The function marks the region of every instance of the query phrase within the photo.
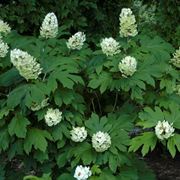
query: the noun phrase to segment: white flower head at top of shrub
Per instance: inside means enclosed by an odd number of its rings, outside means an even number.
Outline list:
[[[180,84],[179,84],[175,86],[174,90],[176,93],[176,94],[180,96]]]
[[[174,52],[173,57],[170,62],[175,66],[178,68],[180,68],[180,46],[179,49],[177,49],[175,53]]]
[[[82,142],[86,139],[87,135],[87,131],[86,131],[85,127],[72,127],[74,128],[70,131],[71,139],[72,141],[77,142]]]
[[[74,175],[74,178],[78,180],[87,180],[92,174],[92,173],[89,167],[85,167],[87,166],[83,167],[82,165],[80,165],[76,167]]]
[[[123,8],[121,11],[119,18],[120,22],[120,36],[123,37],[136,36],[138,34],[136,20],[134,15],[133,14],[131,9],[129,8]]]
[[[49,105],[48,100],[50,99],[48,98],[45,99],[44,98],[40,104],[35,103],[31,105],[31,110],[33,111],[37,111]]]
[[[119,43],[113,38],[111,37],[109,38],[105,38],[101,41],[100,45],[104,54],[106,54],[108,56],[112,56],[119,53],[120,51],[120,47]]]
[[[43,37],[47,39],[50,38],[55,38],[58,34],[58,21],[56,15],[53,13],[48,13],[45,17],[42,23],[42,25],[40,29],[40,33],[41,37]]]
[[[109,134],[107,133],[103,133],[105,132],[98,131],[97,133],[93,134],[92,139],[92,145],[94,149],[98,152],[103,152],[107,150],[109,147],[110,149],[111,143],[111,138]]]
[[[68,48],[74,50],[80,50],[84,44],[84,43],[86,40],[86,35],[82,32],[78,32],[76,33],[68,39],[68,42],[66,43]]]
[[[169,124],[169,122],[164,120],[165,121],[158,121],[157,125],[155,127],[155,133],[157,137],[161,140],[167,139],[174,135],[174,133],[173,135],[175,129],[174,129],[172,125],[174,124]]]
[[[8,47],[7,43],[3,42],[0,38],[0,57],[3,57],[1,58],[5,57],[8,52],[9,47]]]
[[[135,58],[130,56],[126,56],[126,57],[122,59],[119,63],[119,69],[122,74],[123,78],[124,77],[132,76],[136,71],[137,67],[137,62]]]
[[[6,35],[11,32],[11,29],[9,25],[5,22],[0,19],[0,34]]]
[[[39,75],[40,73],[41,75],[42,68],[41,68],[39,63],[37,62],[35,58],[26,52],[19,49],[15,49],[11,51],[10,56],[12,64],[16,67],[22,77],[23,76],[26,80],[33,79],[37,79]]]
[[[45,121],[48,126],[51,126],[56,125],[61,122],[62,118],[62,112],[61,112],[57,109],[55,109],[49,108],[46,113],[45,116]]]
[[[134,0],[133,3],[134,8],[138,9],[142,7],[141,6],[143,5],[143,2],[140,0]]]

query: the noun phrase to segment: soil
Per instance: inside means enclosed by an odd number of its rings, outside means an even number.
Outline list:
[[[180,180],[180,154],[177,154],[175,158],[174,159],[169,155],[163,155],[158,153],[152,153],[151,155],[145,158],[144,159],[152,170],[153,170],[157,177],[157,180]]]

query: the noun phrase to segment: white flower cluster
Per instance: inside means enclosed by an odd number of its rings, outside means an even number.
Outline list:
[[[81,49],[83,45],[86,40],[86,35],[82,32],[78,32],[73,35],[73,36],[69,38],[67,43],[66,43],[68,48],[74,50],[76,49],[79,50]]]
[[[11,29],[9,25],[5,22],[1,20],[0,21],[0,34],[3,33],[1,34],[8,35],[6,34],[10,33]]]
[[[92,173],[89,167],[85,167],[87,166],[83,167],[82,165],[78,165],[80,166],[77,166],[75,170],[74,177],[75,178],[78,180],[87,180],[92,174]]]
[[[40,35],[43,37],[47,39],[50,38],[55,38],[57,36],[58,32],[58,21],[56,15],[53,13],[48,13],[45,17],[43,21],[42,25],[40,29]]]
[[[130,56],[125,56],[127,57],[123,58],[119,64],[119,69],[122,74],[123,78],[124,77],[132,76],[136,71],[137,66],[137,62],[135,58]]]
[[[77,142],[82,142],[86,139],[87,135],[87,131],[86,131],[85,127],[72,127],[74,128],[70,131],[71,139],[72,141]]]
[[[150,23],[155,24],[156,22],[156,17],[155,19],[156,14],[155,13],[156,9],[156,5],[152,5],[154,4],[150,5],[150,7],[147,7],[147,5],[143,5],[139,11],[139,16],[142,22],[146,23]]]
[[[153,3],[149,5],[145,4],[143,6],[143,2],[140,0],[135,0],[134,2],[133,0],[133,5],[135,10],[138,11],[139,20],[141,24],[141,25],[145,25],[145,23],[149,23],[154,24],[156,23],[156,17],[155,19],[156,13],[155,15],[156,9],[156,2],[153,2]]]
[[[155,127],[155,133],[157,137],[161,140],[167,139],[175,134],[173,134],[173,133],[175,129],[174,129],[172,125],[174,124],[169,124],[169,122],[164,120],[165,121],[158,121],[157,125]]]
[[[179,49],[178,48],[174,54],[173,53],[173,58],[171,59],[171,63],[178,68],[180,68],[180,46]]]
[[[108,133],[104,133],[104,132],[99,131],[95,134],[93,134],[92,139],[92,145],[94,149],[98,152],[103,152],[107,150],[109,147],[110,149],[111,143],[111,138]]]
[[[48,98],[47,98],[43,100],[42,101],[40,104],[35,103],[31,105],[31,110],[33,111],[37,111],[49,105],[48,100],[50,99]]]
[[[8,47],[7,43],[4,43],[0,38],[0,57],[3,57],[1,58],[5,57],[8,52],[9,47]]]
[[[180,96],[180,84],[179,84],[175,86],[174,90],[176,93],[176,94]]]
[[[131,9],[127,8],[123,8],[121,11],[119,19],[120,21],[120,35],[121,37],[136,36],[138,32],[137,29],[136,21],[135,17],[132,12]]]
[[[142,1],[140,0],[134,0],[133,3],[134,8],[136,9],[140,9],[142,5]]]
[[[40,73],[41,75],[42,68],[41,68],[39,63],[35,61],[37,60],[26,52],[19,49],[15,49],[11,51],[10,56],[11,57],[11,61],[13,64],[18,70],[21,76],[23,76],[26,80],[33,79],[37,79],[39,75]]]
[[[120,51],[120,46],[119,44],[116,40],[111,37],[109,38],[104,38],[100,44],[101,47],[104,54],[106,54],[108,56],[112,56],[119,53]]]
[[[49,108],[46,113],[45,116],[45,121],[48,126],[50,126],[57,125],[60,121],[61,123],[62,117],[62,112],[61,112],[57,109],[55,109]]]

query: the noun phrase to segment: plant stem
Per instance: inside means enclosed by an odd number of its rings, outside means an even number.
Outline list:
[[[96,112],[95,110],[94,99],[91,99],[92,107],[93,107],[93,111]]]
[[[99,98],[96,92],[95,93],[97,100],[99,108],[100,113],[102,116],[102,112],[101,105],[99,99]]]
[[[114,112],[117,104],[118,96],[118,92],[116,92],[115,103],[114,101],[113,112]]]
[[[45,73],[42,80],[44,83],[47,73]]]

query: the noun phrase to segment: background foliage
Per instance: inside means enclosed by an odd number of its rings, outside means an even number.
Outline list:
[[[52,11],[57,15],[60,25],[64,25],[67,29],[67,31],[75,32],[79,30],[83,30],[91,37],[91,41],[95,42],[97,38],[110,35],[114,37],[118,35],[119,32],[117,28],[119,21],[118,17],[122,8],[125,7],[129,7],[136,10],[136,18],[143,7],[137,9],[135,5],[139,1],[129,0],[67,0],[69,1],[61,0],[16,0],[12,1],[4,0],[1,5],[0,18],[10,23],[11,26],[19,32],[24,34],[33,35],[31,34],[37,35],[39,31],[39,28],[44,17],[47,13]],[[177,0],[167,0],[151,1],[145,0],[140,2],[147,7],[142,9],[149,11],[152,15],[154,12],[150,10],[153,3],[155,6],[155,15],[153,21],[156,22],[154,25],[146,23],[143,27],[147,26],[146,31],[151,27],[150,29],[157,33],[170,42],[177,48],[180,44],[179,40],[180,38],[180,28],[179,23],[180,19],[179,15],[180,9],[180,2]]]

